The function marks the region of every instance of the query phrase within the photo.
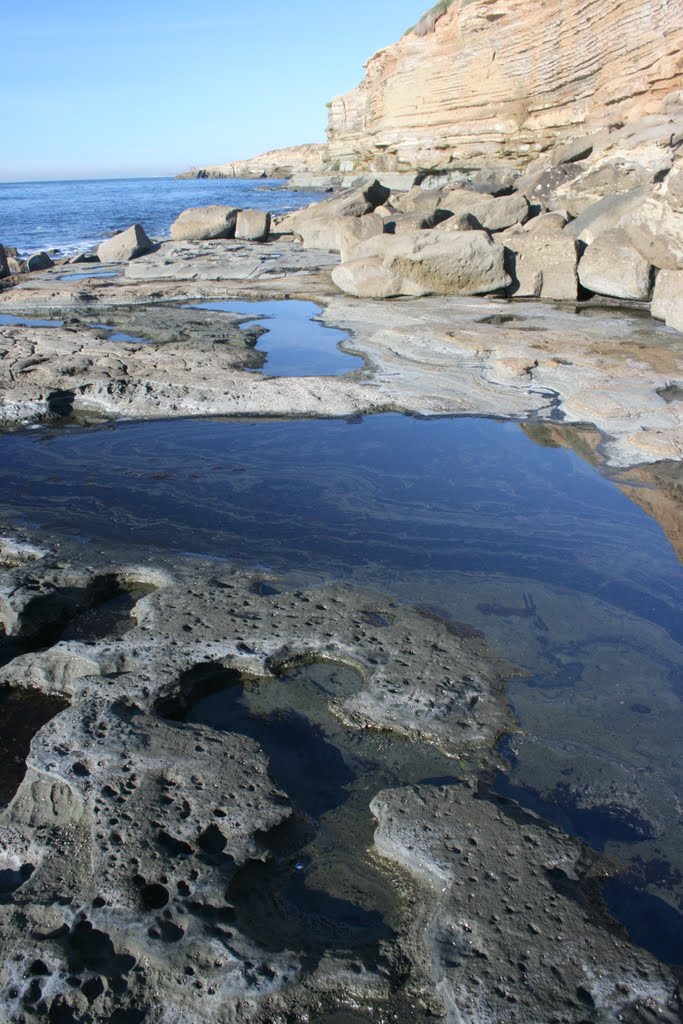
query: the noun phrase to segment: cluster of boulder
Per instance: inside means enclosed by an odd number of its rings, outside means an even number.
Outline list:
[[[269,212],[257,209],[241,209],[229,206],[216,205],[185,209],[171,226],[171,237],[175,240],[239,239],[247,241],[261,242],[268,240],[271,229],[271,216]],[[129,261],[151,251],[155,244],[148,236],[141,224],[137,223],[101,242],[96,253],[83,253],[67,258],[53,260],[50,254],[45,252],[34,253],[25,260],[20,260],[16,249],[0,245],[0,279],[16,274],[45,270],[62,263],[100,262],[104,263]]]
[[[683,159],[650,187],[641,186],[573,204],[565,188],[560,207],[557,194],[569,175],[561,164],[498,189],[464,181],[439,187],[416,186],[397,194],[375,180],[288,215],[278,222],[278,231],[292,231],[305,248],[339,252],[342,262],[331,274],[339,289],[365,299],[434,294],[469,295],[489,294],[571,301],[596,295],[651,304],[652,315],[683,332]],[[565,164],[571,164],[581,153],[580,148],[565,155]]]

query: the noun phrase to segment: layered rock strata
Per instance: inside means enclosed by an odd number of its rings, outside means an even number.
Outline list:
[[[427,33],[408,32],[401,40],[369,58],[364,81],[357,89],[333,99],[329,108],[328,158],[342,170],[365,168],[392,171],[403,168],[479,168],[492,163],[522,167],[543,150],[591,131],[607,130],[645,116],[670,114],[681,103],[675,92],[683,87],[683,5],[680,0],[554,0],[531,8],[520,0],[455,0]],[[586,154],[578,152],[567,156],[574,160]]]

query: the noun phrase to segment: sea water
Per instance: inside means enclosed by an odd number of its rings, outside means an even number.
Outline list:
[[[135,223],[141,223],[151,238],[168,238],[172,221],[186,208],[216,204],[267,210],[274,214],[285,213],[321,199],[320,192],[288,190],[284,181],[255,179],[180,179],[161,177],[0,183],[0,244],[17,247],[22,257],[36,251],[56,249],[61,256],[95,247],[103,240]]]

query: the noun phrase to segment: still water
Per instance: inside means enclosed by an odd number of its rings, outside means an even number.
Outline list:
[[[529,675],[511,682],[508,696],[523,728],[502,750],[510,764],[509,786],[526,802],[543,804],[544,811],[630,867],[625,893],[613,895],[615,912],[636,917],[633,934],[653,945],[638,927],[652,911],[671,925],[661,956],[680,959],[683,848],[677,811],[683,780],[678,724],[683,690],[681,568],[660,526],[571,450],[538,446],[519,425],[478,419],[425,419],[385,415],[352,421],[184,421],[116,424],[91,428],[37,429],[0,436],[0,515],[6,524],[21,523],[89,541],[205,555],[267,570],[299,585],[338,579],[376,588],[480,628],[504,656],[523,666]],[[634,903],[634,893],[649,901],[647,914]]]

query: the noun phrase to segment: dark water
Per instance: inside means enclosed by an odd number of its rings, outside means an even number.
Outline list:
[[[56,248],[63,255],[94,247],[104,239],[136,222],[142,223],[149,236],[156,238],[168,237],[171,223],[187,207],[220,204],[268,210],[273,213],[283,213],[319,200],[321,194],[283,189],[284,182],[240,179],[210,180],[162,178],[135,178],[40,182],[0,183],[0,243],[17,247],[23,256],[39,250]]]
[[[296,300],[279,300],[252,302],[227,300],[199,304],[190,308],[230,312],[244,314],[254,318],[244,322],[245,327],[257,322],[267,330],[256,344],[255,349],[268,353],[261,372],[275,376],[322,376],[339,375],[364,367],[364,360],[343,351],[337,346],[349,336],[347,332],[327,326],[314,319],[322,309],[312,302]]]
[[[415,784],[453,771],[453,761],[431,746],[369,730],[360,731],[344,726],[329,711],[330,695],[340,700],[361,690],[363,679],[348,666],[323,662],[293,667],[276,679],[241,678],[238,672],[207,664],[194,669],[194,680],[182,679],[183,691],[189,691],[187,709],[177,718],[248,736],[256,741],[268,757],[271,775],[294,809],[293,818],[262,839],[272,857],[262,862],[252,861],[236,872],[227,891],[241,930],[270,950],[296,949],[315,959],[332,951],[351,950],[361,959],[376,962],[378,940],[392,938],[393,897],[383,874],[368,857],[374,826],[368,803],[383,788]]]
[[[359,421],[182,421],[53,430],[46,428],[0,436],[0,517],[91,541],[197,553],[269,570],[299,584],[335,579],[374,587],[480,628],[503,655],[525,667],[530,675],[510,684],[510,698],[525,732],[511,739],[511,784],[559,811],[565,824],[631,867],[631,888],[666,907],[663,928],[680,921],[683,893],[683,846],[677,809],[683,785],[679,722],[683,688],[681,568],[659,525],[570,450],[536,446],[517,425],[476,419],[418,419],[386,414]],[[638,917],[638,900],[621,898],[625,916]]]

